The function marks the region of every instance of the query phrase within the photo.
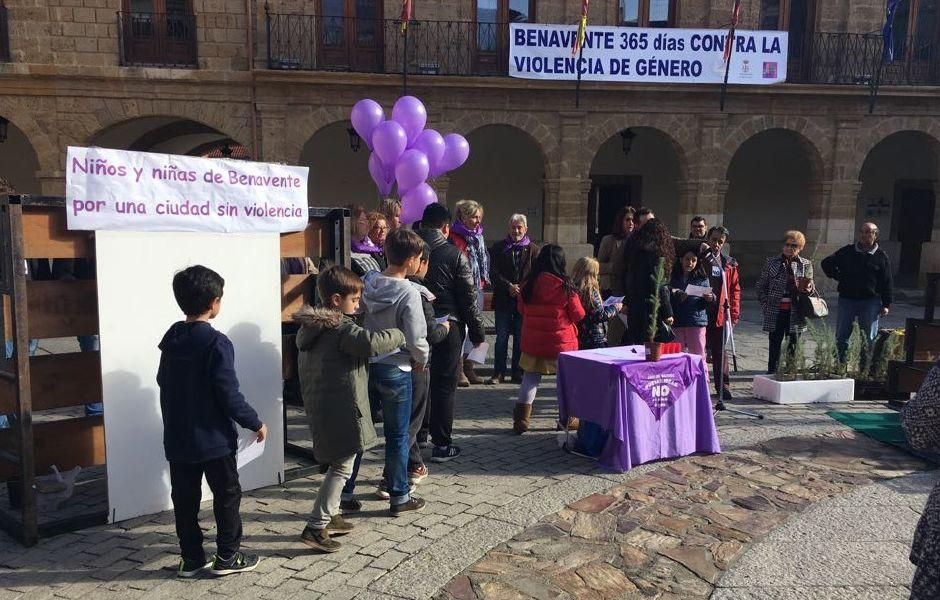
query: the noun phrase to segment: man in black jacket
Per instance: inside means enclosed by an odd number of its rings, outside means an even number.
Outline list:
[[[530,242],[527,232],[527,217],[521,214],[513,214],[510,219],[508,234],[506,238],[497,242],[490,248],[491,266],[490,273],[493,289],[492,306],[495,314],[496,328],[494,371],[491,383],[502,383],[506,375],[506,365],[509,337],[513,337],[513,349],[511,357],[511,375],[513,383],[521,383],[522,373],[519,363],[521,352],[521,335],[522,317],[517,308],[517,300],[522,282],[530,273],[533,262],[539,251],[538,246]]]
[[[839,358],[844,358],[854,322],[857,318],[863,334],[872,342],[877,335],[880,317],[888,314],[892,298],[892,277],[890,263],[886,253],[877,245],[878,229],[874,223],[867,222],[859,226],[857,242],[843,247],[822,261],[821,266],[828,277],[837,281],[839,297],[836,335]]]
[[[435,295],[434,309],[436,317],[450,316],[451,326],[445,340],[433,345],[431,354],[429,402],[431,439],[434,445],[431,460],[435,462],[447,462],[460,454],[460,448],[452,444],[452,433],[455,397],[458,379],[458,370],[461,366],[464,327],[468,328],[469,339],[476,347],[485,340],[483,322],[477,303],[477,293],[468,258],[447,239],[452,218],[450,211],[438,202],[427,206],[422,216],[422,228],[417,232],[430,248],[430,259],[424,285]]]

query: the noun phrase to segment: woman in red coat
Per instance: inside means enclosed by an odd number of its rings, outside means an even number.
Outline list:
[[[517,402],[514,408],[514,430],[518,435],[527,431],[533,404],[542,375],[556,374],[558,353],[578,350],[577,323],[584,318],[585,313],[576,289],[566,274],[566,264],[564,250],[556,244],[547,244],[541,250],[533,265],[532,271],[518,298],[518,307],[523,319],[522,330],[520,366],[524,371]]]

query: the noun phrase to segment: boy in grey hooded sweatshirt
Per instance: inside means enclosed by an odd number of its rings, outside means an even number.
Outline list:
[[[408,479],[409,431],[412,396],[411,368],[424,369],[428,359],[430,349],[427,340],[427,326],[418,289],[405,278],[417,272],[424,246],[423,240],[410,230],[400,228],[388,235],[384,248],[389,265],[383,273],[367,274],[362,300],[366,313],[364,324],[366,330],[373,332],[391,328],[401,329],[405,337],[404,350],[372,359],[369,374],[369,394],[371,403],[382,407],[384,417],[385,455],[385,479],[382,484],[390,499],[390,515],[395,516],[407,511],[421,510],[425,504],[424,500],[411,496]]]

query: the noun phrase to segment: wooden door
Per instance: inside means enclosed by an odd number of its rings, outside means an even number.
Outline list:
[[[935,202],[933,190],[925,187],[910,187],[906,185],[899,185],[900,205],[898,219],[898,239],[901,244],[900,261],[898,273],[899,283],[903,285],[912,285],[916,284],[920,268],[922,245],[931,240],[934,218]]]
[[[321,66],[343,70],[362,72],[382,72],[384,65],[384,34],[383,7],[379,0],[320,0],[320,17],[318,25],[318,53],[321,58]]]
[[[128,62],[135,64],[173,65],[186,65],[195,64],[195,20],[190,0],[124,0],[124,21],[122,25],[124,33],[125,57]]]

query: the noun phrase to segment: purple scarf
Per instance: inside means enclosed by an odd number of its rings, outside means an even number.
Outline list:
[[[518,241],[513,241],[509,235],[505,240],[504,251],[507,252],[518,249],[521,249],[530,245],[530,240],[527,234],[523,238]]]
[[[354,240],[351,245],[351,250],[352,252],[368,254],[377,254],[382,253],[382,249],[374,244],[368,236],[360,240]]]
[[[454,223],[451,229],[466,240],[469,260],[473,274],[474,282],[479,286],[482,281],[489,281],[489,258],[484,241],[482,225],[477,225],[474,230],[470,230],[458,219]]]

